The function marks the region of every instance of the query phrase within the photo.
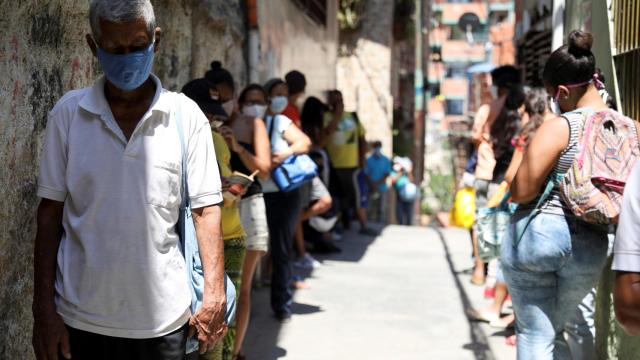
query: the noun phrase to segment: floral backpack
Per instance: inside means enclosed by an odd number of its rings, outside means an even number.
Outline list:
[[[620,212],[624,187],[629,176],[640,154],[639,142],[634,121],[615,111],[607,109],[593,112],[584,112],[580,114],[586,118],[578,142],[578,152],[574,161],[566,174],[560,182],[560,193],[574,215],[589,223],[606,225],[617,224]]]

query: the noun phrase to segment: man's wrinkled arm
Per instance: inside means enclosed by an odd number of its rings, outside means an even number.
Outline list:
[[[205,281],[204,297],[203,301],[204,305],[213,303],[217,303],[225,299],[224,278],[224,246],[221,231],[221,206],[214,205],[196,209],[192,211],[203,269],[204,273]]]

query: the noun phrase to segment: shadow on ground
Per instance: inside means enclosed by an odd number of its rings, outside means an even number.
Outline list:
[[[463,345],[463,348],[473,352],[475,359],[480,360],[491,360],[495,359],[490,348],[488,339],[484,331],[481,327],[479,322],[469,320],[471,343]],[[471,301],[462,284],[459,275],[466,271],[456,271],[449,247],[445,238],[445,237],[440,228],[434,227],[433,229],[435,230],[444,249],[446,258],[450,271],[453,276],[457,290],[458,290],[461,303],[462,311],[466,314],[473,307]]]
[[[243,348],[248,359],[255,360],[277,360],[287,356],[287,350],[278,346],[278,341],[284,326],[274,317],[270,308],[263,304],[269,304],[270,290],[269,286],[263,286],[253,290],[252,297],[252,309],[251,320]],[[327,254],[311,254],[322,263],[326,261],[339,262],[359,262],[365,255],[369,247],[376,241],[376,237],[359,235],[355,230],[344,231],[342,239],[335,244],[343,250],[339,253]],[[325,311],[321,304],[317,305],[294,302],[292,306],[293,316],[304,316]],[[313,270],[305,270],[294,267],[294,277],[303,280],[313,278]],[[374,228],[382,233],[384,230],[384,226],[372,224]]]

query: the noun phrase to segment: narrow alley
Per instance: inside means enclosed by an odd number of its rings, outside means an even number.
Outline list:
[[[343,249],[342,254],[321,258],[323,266],[306,275],[310,289],[298,290],[294,297],[293,316],[290,322],[281,325],[273,318],[269,309],[269,290],[265,288],[255,290],[251,324],[246,346],[250,358],[269,360],[281,359],[302,360],[329,359],[400,359],[404,360],[431,359],[515,359],[515,348],[506,345],[504,331],[492,329],[488,325],[469,321],[465,315],[467,307],[485,305],[481,288],[469,284],[470,276],[466,271],[472,264],[470,256],[471,249],[468,232],[457,229],[389,226],[382,230],[382,235],[375,239],[349,233],[340,244]]]

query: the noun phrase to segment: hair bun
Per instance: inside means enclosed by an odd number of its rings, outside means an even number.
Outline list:
[[[590,53],[594,41],[593,36],[591,33],[579,30],[573,30],[569,35],[568,42],[569,52],[575,55],[581,55],[586,53]]]
[[[213,60],[210,65],[212,70],[218,70],[222,69],[222,63],[220,61],[216,60]]]

